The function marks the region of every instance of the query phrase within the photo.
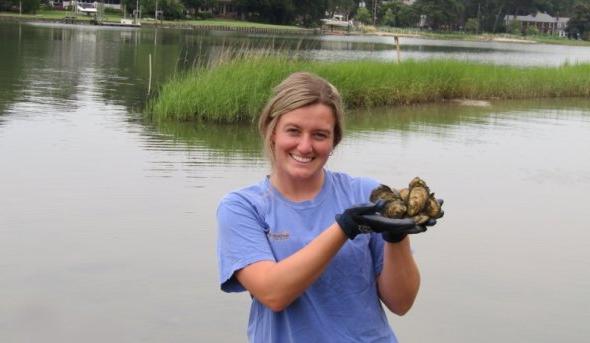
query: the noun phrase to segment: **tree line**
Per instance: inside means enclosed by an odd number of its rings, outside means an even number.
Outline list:
[[[234,0],[228,3],[215,0],[138,0],[120,0],[127,13],[132,13],[138,2],[144,16],[152,16],[157,7],[165,19],[177,19],[189,17],[202,19],[220,15],[224,4],[229,11],[239,19],[274,24],[298,25],[306,27],[316,27],[320,25],[320,19],[337,14],[368,24],[402,27],[421,27],[438,31],[458,31],[462,30],[494,33],[512,31],[506,25],[504,19],[505,15],[526,15],[544,11],[554,17],[571,17],[568,31],[584,36],[590,34],[590,0],[417,0],[409,4],[410,1],[395,0],[391,1],[374,0]],[[13,9],[21,3],[23,12],[34,12],[44,0],[0,0],[0,10]]]

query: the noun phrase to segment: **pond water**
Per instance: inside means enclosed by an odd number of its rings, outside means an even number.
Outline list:
[[[273,40],[221,33],[200,34],[181,31],[122,30],[21,24],[0,26],[0,275],[0,342],[245,342],[249,295],[221,293],[217,279],[215,216],[217,201],[230,190],[258,181],[269,169],[259,152],[260,143],[252,127],[243,126],[153,124],[143,121],[140,113],[147,91],[147,53],[154,54],[156,84],[196,60],[214,58],[224,44],[272,44]],[[402,185],[418,174],[445,200],[445,217],[429,232],[411,237],[424,282],[414,308],[405,317],[389,317],[402,342],[482,342],[517,341],[530,342],[584,342],[589,335],[590,256],[586,198],[590,191],[590,99],[552,99],[529,101],[494,102],[488,107],[471,107],[449,104],[380,109],[350,113],[345,140],[329,161],[328,168],[373,177],[391,185]],[[314,39],[314,55],[376,56],[385,43],[331,37]],[[526,52],[554,62],[554,54]],[[579,48],[559,47],[564,55]],[[275,38],[274,45],[289,38]]]

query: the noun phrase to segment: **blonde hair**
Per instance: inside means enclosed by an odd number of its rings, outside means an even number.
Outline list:
[[[335,122],[333,142],[333,146],[336,147],[342,139],[343,133],[344,118],[343,107],[341,97],[337,89],[330,83],[326,80],[314,74],[306,72],[297,72],[290,75],[277,86],[273,89],[273,95],[264,108],[259,118],[258,127],[263,140],[264,150],[272,163],[274,160],[272,142],[272,135],[275,130],[280,117],[284,114],[306,106],[318,104],[322,104],[330,107],[335,118]]]

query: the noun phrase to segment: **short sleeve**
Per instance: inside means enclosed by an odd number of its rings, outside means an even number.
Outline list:
[[[276,261],[267,239],[265,224],[258,214],[254,205],[244,197],[234,194],[230,194],[223,199],[219,205],[217,211],[218,235],[217,250],[221,289],[226,292],[238,292],[246,290],[234,277],[235,272],[255,262],[266,260]]]
[[[360,196],[362,197],[362,202],[368,202],[370,198],[370,195],[373,190],[381,184],[378,181],[371,178],[365,177],[360,177],[356,179],[359,181],[359,186],[358,188],[360,192]]]

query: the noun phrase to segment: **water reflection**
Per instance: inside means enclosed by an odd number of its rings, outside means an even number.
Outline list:
[[[488,128],[494,126],[514,128],[513,125],[527,125],[538,121],[547,122],[556,122],[573,118],[582,121],[590,121],[587,111],[590,107],[590,100],[574,98],[572,99],[554,99],[497,101],[486,107],[466,106],[454,103],[393,107],[348,112],[346,122],[347,135],[354,139],[361,139],[368,136],[374,138],[380,134],[395,131],[405,135],[413,133],[444,135],[452,135],[454,128],[463,129],[479,126]],[[220,158],[242,158],[260,160],[262,144],[254,124],[239,124],[189,123],[163,123],[153,124],[150,135],[157,135],[159,141],[169,141],[203,148],[212,151]]]
[[[236,154],[252,157],[253,158],[260,157],[262,144],[257,131],[254,125],[225,125],[210,123],[183,123],[170,122],[157,124],[155,128],[165,135],[161,137],[168,137],[173,140],[182,142],[191,146],[198,145],[207,147],[207,149],[218,152],[220,156],[230,156],[234,158]]]

